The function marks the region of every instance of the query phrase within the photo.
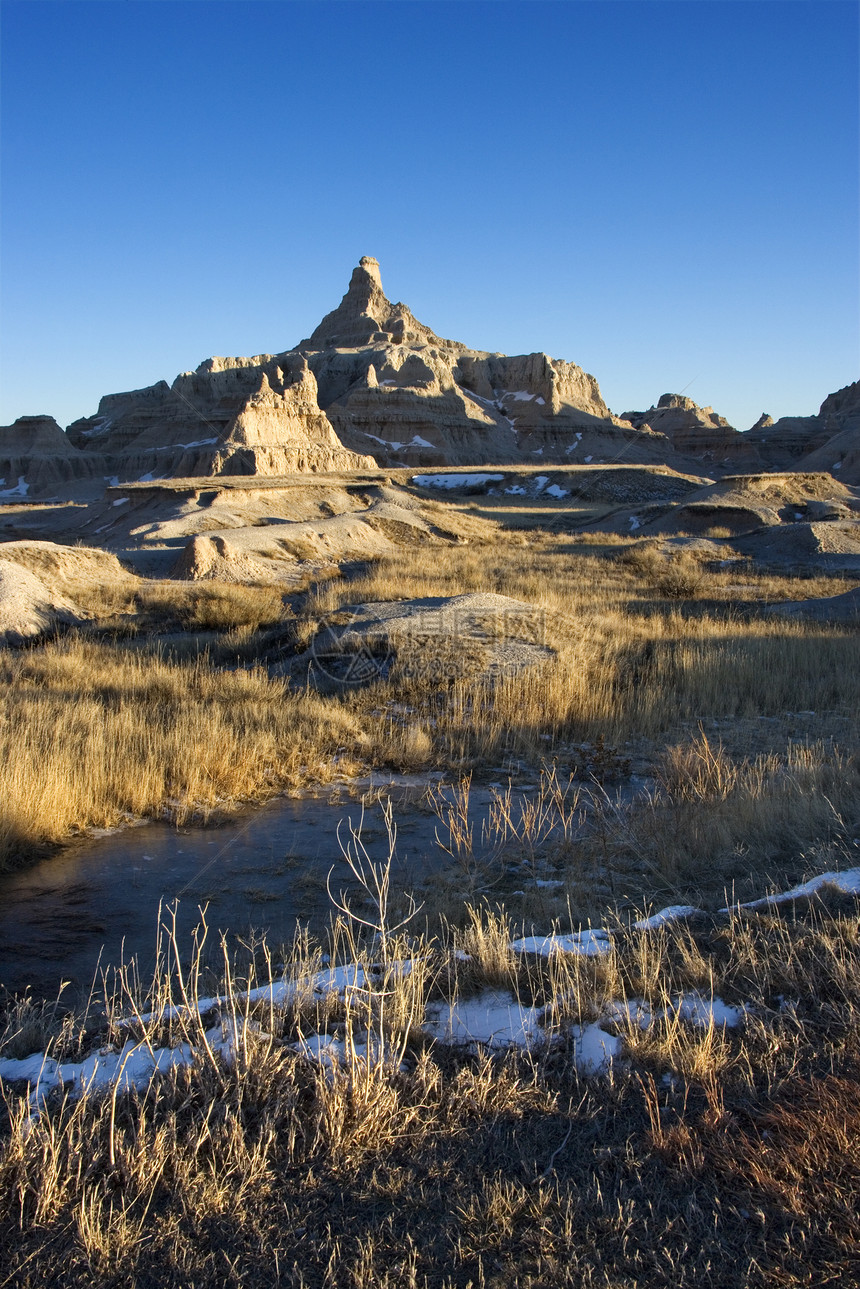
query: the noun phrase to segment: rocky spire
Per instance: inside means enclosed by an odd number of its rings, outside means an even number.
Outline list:
[[[444,343],[429,329],[416,320],[404,304],[391,304],[383,292],[379,263],[374,257],[364,256],[353,271],[348,290],[337,309],[327,314],[308,340],[301,342],[300,349],[359,348],[372,344],[389,343],[401,344]]]
[[[392,313],[392,305],[387,299],[382,288],[379,264],[375,258],[364,256],[353,271],[348,290],[337,308],[324,317],[307,342],[310,348],[318,349],[331,347],[350,348],[388,339],[384,323]]]

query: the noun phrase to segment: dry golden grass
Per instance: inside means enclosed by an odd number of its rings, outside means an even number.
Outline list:
[[[855,906],[828,910],[825,903],[636,933],[617,927],[610,956],[517,962],[507,949],[507,922],[473,910],[466,936],[472,963],[425,939],[389,938],[382,962],[364,954],[351,926],[339,923],[340,949],[364,965],[367,981],[333,1002],[310,987],[321,960],[304,939],[296,942],[285,974],[294,984],[282,1006],[271,999],[272,959],[259,944],[254,958],[221,960],[219,1034],[236,1035],[229,1061],[205,1038],[217,1018],[195,1006],[205,979],[200,938],[182,979],[163,964],[185,958],[168,921],[161,969],[142,992],[131,969],[121,975],[106,1018],[71,1021],[18,1005],[0,1052],[17,1054],[22,1036],[51,1033],[54,1056],[76,1060],[96,1045],[145,1038],[151,1044],[191,1042],[199,1057],[138,1093],[53,1093],[39,1116],[28,1121],[27,1099],[8,1088],[0,1158],[0,1270],[20,1289],[50,1284],[269,1285],[273,1278],[295,1287],[435,1285],[633,1285],[718,1289],[852,1283],[857,1262],[856,1210],[860,1199],[856,1054],[860,1037],[860,967]],[[433,994],[466,994],[491,980],[542,1006],[558,1040],[536,1056],[457,1052],[429,1044],[416,1023]],[[625,1056],[610,1075],[588,1082],[576,1074],[565,1032],[626,997],[652,1009],[651,1024],[618,1022]],[[741,1029],[693,1025],[657,1013],[691,991],[753,1006]],[[310,1033],[339,1035],[345,1063],[330,1071],[305,1060],[292,1045]]]
[[[131,817],[166,814],[183,821],[231,801],[263,797],[282,787],[331,776],[334,754],[341,753],[344,768],[357,764],[366,741],[354,716],[340,703],[327,703],[312,694],[290,693],[284,681],[270,679],[263,670],[220,671],[202,658],[184,665],[155,656],[77,640],[68,640],[24,653],[4,656],[0,669],[5,700],[0,726],[0,754],[5,770],[0,853],[8,864],[42,843],[58,841],[77,828],[112,826]]]
[[[7,695],[0,733],[9,782],[0,848],[7,860],[83,827],[112,825],[129,816],[167,813],[181,819],[330,772],[331,757],[339,748],[344,759],[413,770],[436,763],[460,770],[574,757],[571,744],[602,740],[611,748],[630,743],[651,758],[669,743],[688,744],[700,722],[719,720],[727,747],[736,726],[747,740],[754,722],[763,755],[786,755],[785,713],[808,713],[802,727],[814,736],[860,709],[856,634],[849,629],[784,621],[754,612],[760,600],[830,592],[834,581],[750,577],[744,601],[729,602],[729,575],[707,573],[691,599],[658,594],[634,561],[609,557],[568,537],[533,532],[485,540],[486,523],[474,519],[475,535],[457,545],[399,549],[352,578],[332,578],[313,587],[295,624],[273,588],[146,582],[135,587],[134,609],[109,645],[76,640],[2,656],[2,678]],[[555,653],[545,664],[499,678],[478,676],[484,647],[475,642],[390,641],[397,655],[387,680],[330,696],[296,694],[253,663],[268,650],[300,652],[326,620],[350,603],[418,596],[454,595],[476,590],[499,592],[532,606],[529,637],[543,639]],[[753,823],[768,792],[749,792],[744,824]],[[157,630],[171,631],[170,655],[157,652]],[[820,819],[823,785],[810,782],[810,799]],[[441,507],[453,523],[468,528],[470,516]],[[210,655],[199,655],[201,637],[212,641]],[[188,656],[184,660],[178,628],[186,630]],[[503,629],[522,633],[520,621]]]

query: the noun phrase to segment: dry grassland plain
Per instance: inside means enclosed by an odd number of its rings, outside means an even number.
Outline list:
[[[25,1095],[7,1089],[0,1170],[0,1239],[6,1284],[358,1287],[599,1286],[609,1289],[860,1284],[857,1206],[860,1201],[860,949],[856,900],[833,889],[779,906],[719,913],[724,891],[743,898],[823,870],[855,865],[860,807],[857,725],[860,691],[856,630],[766,615],[767,603],[839,593],[852,583],[705,564],[689,554],[668,562],[633,540],[501,526],[452,502],[449,511],[469,540],[409,546],[282,598],[273,588],[155,583],[89,603],[95,618],[78,633],[0,656],[4,703],[0,751],[6,774],[1,863],[13,867],[83,830],[147,815],[185,821],[365,767],[443,771],[462,808],[458,862],[420,916],[390,934],[410,908],[398,891],[354,910],[377,935],[347,915],[333,930],[332,960],[363,963],[371,986],[320,1000],[311,986],[322,950],[301,937],[278,963],[262,943],[212,959],[167,940],[154,980],[143,985],[128,971],[85,1017],[31,999],[5,1002],[0,1056],[21,1057],[46,1048],[59,1060],[78,1060],[100,1044],[190,1045],[200,1055],[139,1092],[73,1097],[56,1091],[35,1118]],[[495,591],[532,606],[517,628],[553,651],[541,665],[491,679],[482,651],[391,640],[391,667],[370,685],[315,691],[275,673],[353,603]],[[556,872],[563,893],[535,892],[518,905],[469,856],[467,784],[488,773],[536,783],[535,810],[526,817],[501,793],[492,823],[501,842]],[[427,1002],[505,989],[525,1006],[544,1008],[544,1039],[530,1051],[438,1047],[420,1027]],[[517,955],[509,947],[521,921],[606,926],[612,947],[598,957]],[[626,999],[632,1007],[614,1021],[623,1056],[598,1078],[585,1078],[572,1058],[571,1026],[589,1024]],[[682,1024],[677,999],[693,991],[745,1010],[741,1027]],[[649,901],[711,908],[693,921],[635,930],[630,912]],[[347,1059],[328,1068],[301,1055],[302,1037],[327,1031],[344,1036]],[[221,990],[220,1032],[233,1035],[229,1061],[215,1053],[203,994]],[[286,1005],[250,1001],[250,989],[292,981]],[[647,788],[634,803],[622,791],[632,771]],[[584,792],[591,826],[576,832]]]

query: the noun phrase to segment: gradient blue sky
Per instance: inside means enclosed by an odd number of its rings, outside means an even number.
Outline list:
[[[544,350],[592,371],[613,411],[647,407],[665,391],[685,391],[745,429],[761,414],[812,414],[828,393],[860,376],[858,137],[858,5],[851,0],[610,0],[261,3],[7,0],[2,4],[2,422],[45,411],[64,424],[95,411],[100,395],[168,379],[211,355],[274,352],[297,344],[338,301],[361,254],[379,257],[386,292],[443,335],[507,354]]]

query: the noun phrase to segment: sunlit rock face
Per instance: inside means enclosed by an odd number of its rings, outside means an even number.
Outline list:
[[[59,455],[87,456],[92,474],[121,481],[234,474],[282,475],[294,472],[345,471],[380,465],[433,465],[531,461],[574,463],[615,459],[621,452],[629,461],[663,461],[672,450],[666,439],[648,428],[638,430],[610,415],[595,379],[576,365],[538,353],[513,357],[474,349],[439,336],[416,319],[404,303],[392,303],[384,293],[378,260],[364,256],[354,270],[343,301],[295,348],[272,355],[207,359],[196,370],[142,389],[104,396],[95,415],[76,421],[61,438]]]
[[[692,399],[683,395],[668,393],[659,398],[657,405],[644,412],[627,412],[623,418],[639,428],[649,427],[655,432],[665,436],[674,451],[689,459],[697,460],[718,472],[727,469],[755,469],[760,467],[760,459],[750,438],[740,433],[710,407],[701,407]]]
[[[441,337],[416,319],[404,303],[392,303],[384,292],[378,260],[364,256],[355,268],[343,299],[298,346],[276,354],[211,358],[172,381],[102,397],[96,414],[77,421],[64,432],[50,417],[28,417],[0,430],[0,493],[35,496],[115,482],[242,474],[268,476],[397,466],[512,464],[661,464],[718,474],[740,469],[797,468],[831,469],[838,460],[845,482],[857,471],[858,386],[850,386],[826,399],[818,416],[773,422],[765,415],[748,434],[739,434],[724,418],[681,395],[666,394],[649,411],[612,416],[593,377],[575,364],[540,353],[512,356],[475,349]],[[823,449],[834,461],[807,466],[805,458]]]

